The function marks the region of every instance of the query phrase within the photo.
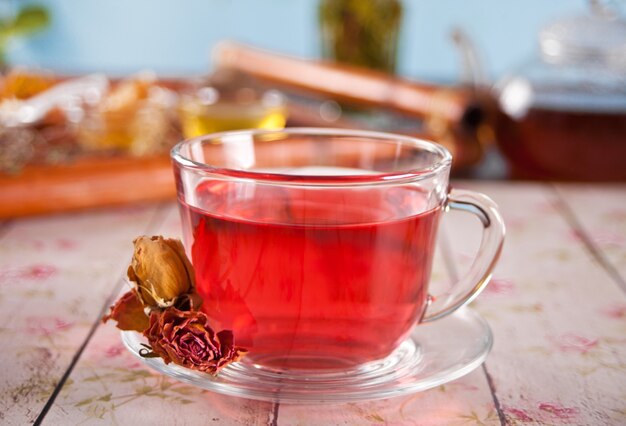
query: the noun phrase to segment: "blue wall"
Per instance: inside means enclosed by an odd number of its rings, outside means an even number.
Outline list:
[[[163,75],[180,75],[201,73],[209,69],[209,50],[219,39],[234,39],[300,56],[315,57],[320,53],[317,32],[317,0],[38,0],[50,8],[53,18],[53,24],[46,32],[12,46],[10,58],[13,63],[39,66],[63,72],[103,71],[118,75],[149,68]],[[436,81],[455,81],[459,75],[459,58],[450,41],[449,32],[454,25],[464,28],[476,42],[491,78],[496,78],[530,56],[536,47],[536,32],[546,22],[565,14],[583,12],[587,3],[583,0],[527,0],[523,1],[481,0],[404,0],[405,8],[399,65],[401,75]]]

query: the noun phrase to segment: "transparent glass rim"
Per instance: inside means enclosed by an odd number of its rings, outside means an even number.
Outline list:
[[[251,129],[219,132],[200,136],[181,141],[173,147],[170,154],[173,161],[182,167],[196,172],[214,175],[223,175],[230,178],[294,185],[323,184],[361,185],[366,184],[397,183],[428,179],[434,177],[450,167],[452,160],[450,152],[440,144],[429,140],[386,132],[331,128],[322,128],[295,127],[279,130]],[[438,159],[426,167],[412,168],[390,173],[329,175],[325,174],[308,174],[304,176],[214,166],[206,163],[195,161],[182,154],[181,150],[188,145],[219,140],[225,137],[247,135],[254,137],[275,134],[290,136],[295,135],[353,137],[384,141],[393,141],[427,151],[437,155]]]

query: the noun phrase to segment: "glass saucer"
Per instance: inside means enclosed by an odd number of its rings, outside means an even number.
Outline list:
[[[122,332],[122,339],[127,348],[144,363],[159,372],[186,383],[208,390],[228,395],[260,400],[285,403],[341,403],[395,397],[429,389],[464,376],[482,364],[492,347],[493,337],[487,322],[478,314],[466,307],[438,321],[417,326],[411,335],[387,358],[369,363],[359,367],[338,372],[319,372],[304,374],[300,371],[292,373],[281,373],[244,363],[235,363],[221,370],[216,377],[184,368],[172,363],[166,366],[160,358],[142,358],[139,352],[146,341],[141,334],[134,332]]]

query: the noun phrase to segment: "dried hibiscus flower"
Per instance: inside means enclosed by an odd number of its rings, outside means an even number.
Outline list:
[[[214,374],[229,363],[239,360],[247,351],[234,345],[234,338],[231,330],[224,330],[217,333],[210,327],[208,317],[203,312],[195,311],[181,311],[175,308],[168,308],[161,312],[152,312],[150,318],[150,325],[143,333],[148,340],[153,353],[161,357],[166,364],[172,362],[191,369]]]

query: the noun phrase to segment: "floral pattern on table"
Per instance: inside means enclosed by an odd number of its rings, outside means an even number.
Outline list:
[[[377,425],[497,425],[626,424],[626,297],[619,285],[590,249],[589,243],[624,277],[626,261],[626,211],[624,205],[626,188],[608,187],[600,191],[588,186],[557,186],[534,184],[461,184],[486,193],[499,203],[509,231],[504,251],[491,283],[472,306],[490,322],[496,342],[485,366],[460,379],[422,393],[391,399],[348,404],[317,406],[275,404],[228,397],[198,389],[150,371],[121,345],[119,333],[112,325],[96,323],[107,298],[118,287],[132,250],[131,241],[138,234],[155,233],[180,237],[180,221],[175,205],[133,207],[17,221],[5,225],[0,241],[0,340],[3,347],[0,358],[4,366],[0,383],[0,424],[30,424],[37,418],[82,344],[87,343],[44,419],[42,424],[126,424]],[[480,236],[480,225],[452,212],[444,220],[442,252],[433,270],[434,286],[445,287],[471,265]],[[561,201],[572,210],[579,227],[574,226]]]
[[[485,364],[492,377],[503,413],[510,424],[618,424],[626,422],[624,415],[626,407],[626,324],[621,318],[625,297],[604,269],[597,263],[582,239],[571,236],[576,235],[549,187],[540,192],[535,185],[520,184],[513,190],[495,185],[481,185],[478,189],[491,195],[500,206],[509,230],[502,257],[490,284],[473,306],[489,320],[494,331],[495,341],[494,351]],[[470,267],[465,254],[472,249],[465,242],[467,222],[458,219],[449,225],[449,232],[465,236],[454,248],[454,256],[462,270]],[[589,394],[587,389],[602,389],[601,393]]]
[[[580,227],[573,232],[572,237],[578,239],[589,240],[595,247],[608,261],[615,270],[620,274],[622,282],[626,282],[626,185],[622,184],[607,185],[599,189],[594,185],[568,185],[562,184],[557,186],[557,192],[569,209],[574,219]],[[624,286],[623,290],[626,291],[626,285],[622,284]]]
[[[240,406],[241,412],[232,417],[233,413],[229,411],[226,416],[213,402],[224,398],[198,388],[179,382],[150,370],[143,363],[128,352],[120,341],[120,332],[109,324],[99,328],[59,395],[46,420],[52,424],[61,424],[69,420],[73,424],[111,424],[115,425],[136,424],[175,424],[184,418],[197,419],[197,423],[203,423],[202,419],[207,419],[207,423],[224,424],[255,424],[257,418],[269,418],[273,404],[231,398]]]
[[[147,231],[147,223],[158,214],[158,207],[141,207],[133,217],[114,210],[72,214],[17,220],[5,225],[0,241],[0,341],[2,348],[0,358],[3,368],[0,374],[0,423],[31,423],[37,418],[95,322],[106,300],[119,282],[128,260],[126,249],[134,235]],[[111,223],[116,223],[115,232],[111,232]],[[6,418],[7,409],[12,414]]]

